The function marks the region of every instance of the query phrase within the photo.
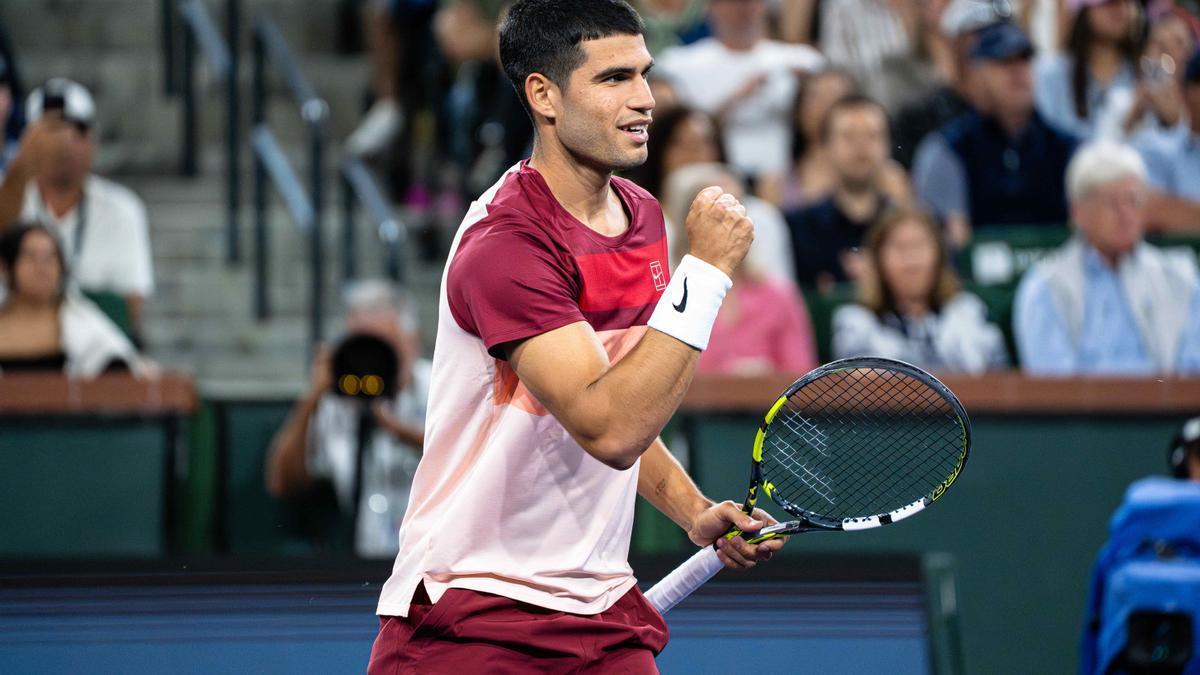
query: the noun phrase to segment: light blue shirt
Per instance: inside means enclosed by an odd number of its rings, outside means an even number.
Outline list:
[[[1200,135],[1188,134],[1182,138],[1157,142],[1148,141],[1135,144],[1147,165],[1149,182],[1154,187],[1173,196],[1194,201],[1200,202]]]
[[[1036,267],[1029,271],[1018,289],[1014,311],[1014,328],[1022,368],[1032,375],[1155,375],[1157,369],[1141,335],[1117,274],[1092,247],[1086,247],[1084,252],[1085,306],[1078,345],[1072,341],[1066,321],[1057,308],[1048,278]],[[1177,374],[1200,372],[1200,281],[1191,292],[1187,318],[1177,360]]]
[[[1097,123],[1106,116],[1115,113],[1109,108],[1117,104],[1118,99],[1131,96],[1136,85],[1133,70],[1128,63],[1123,63],[1115,77],[1107,85],[1102,86],[1089,76],[1085,94],[1088,115],[1085,119],[1077,115],[1072,83],[1072,69],[1073,59],[1068,55],[1060,53],[1038,58],[1034,68],[1034,92],[1035,106],[1040,114],[1053,126],[1072,133],[1084,141],[1092,139],[1098,133]]]

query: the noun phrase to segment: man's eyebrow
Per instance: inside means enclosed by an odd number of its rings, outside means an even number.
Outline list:
[[[632,66],[616,66],[605,69],[594,76],[594,81],[600,82],[617,75],[633,75],[638,73],[638,69]],[[648,74],[654,65],[654,61],[650,61],[641,71],[642,75]]]

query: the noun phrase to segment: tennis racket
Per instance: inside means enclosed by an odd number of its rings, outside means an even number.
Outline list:
[[[753,444],[751,481],[743,510],[750,515],[761,490],[796,520],[771,525],[753,534],[731,529],[724,538],[742,535],[749,544],[808,531],[844,531],[863,530],[891,524],[917,514],[941,497],[960,475],[970,448],[970,424],[966,411],[952,392],[933,376],[908,363],[882,358],[867,357],[839,360],[813,370],[789,386],[768,411]],[[660,614],[668,611],[723,568],[714,546],[706,546],[649,590],[645,595]]]

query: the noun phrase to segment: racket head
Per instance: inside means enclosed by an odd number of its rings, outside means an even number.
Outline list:
[[[815,369],[791,385],[769,410],[755,438],[753,457],[754,476],[746,507],[753,508],[759,485],[774,502],[798,520],[782,524],[775,536],[816,529],[861,530],[893,523],[919,512],[941,497],[959,476],[970,452],[971,434],[970,420],[960,401],[946,386],[924,370],[901,361],[877,357],[859,357],[835,361]]]

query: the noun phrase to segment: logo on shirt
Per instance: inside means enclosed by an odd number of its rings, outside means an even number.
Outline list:
[[[659,261],[655,260],[655,261],[650,262],[650,269],[654,286],[656,291],[663,291],[667,285],[666,277]]]

